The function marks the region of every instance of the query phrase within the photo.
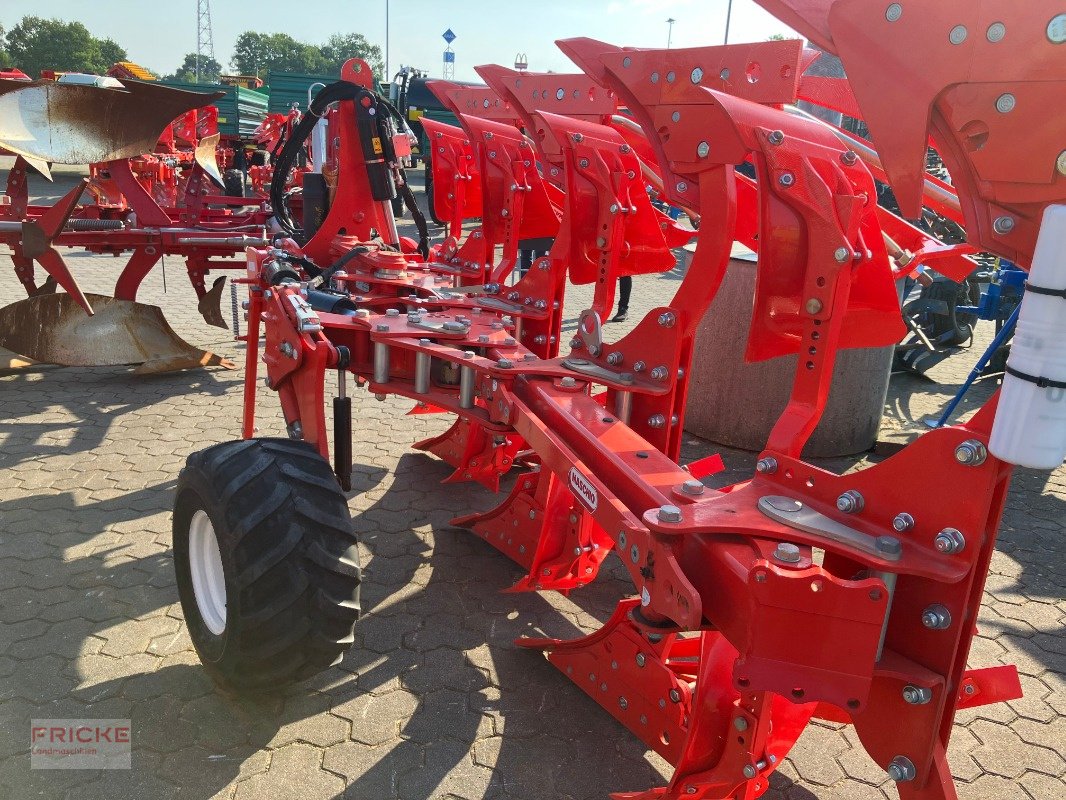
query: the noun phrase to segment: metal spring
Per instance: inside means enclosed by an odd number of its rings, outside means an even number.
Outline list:
[[[65,230],[79,232],[117,230],[122,229],[126,226],[123,221],[119,220],[83,219],[69,219],[64,226]]]
[[[230,284],[231,306],[233,329],[234,337],[239,338],[240,334],[238,308],[238,303],[237,284],[231,280]]]

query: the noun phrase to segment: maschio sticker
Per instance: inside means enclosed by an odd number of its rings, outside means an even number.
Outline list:
[[[576,467],[572,467],[569,473],[569,487],[575,495],[589,510],[594,512],[597,508],[598,502],[598,493],[596,489],[593,485]]]

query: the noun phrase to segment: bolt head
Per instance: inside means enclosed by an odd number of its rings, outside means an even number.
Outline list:
[[[979,466],[986,461],[988,454],[986,446],[980,440],[966,440],[957,447],[955,453],[956,460],[961,464],[968,466]]]
[[[688,184],[683,181],[676,184],[676,190],[680,193],[685,193],[688,189]]]
[[[930,702],[932,695],[932,691],[925,687],[919,687],[912,685],[906,685],[902,692],[903,699],[909,704],[916,705],[921,705]]]
[[[934,540],[934,547],[940,553],[949,555],[957,553],[963,550],[965,546],[965,539],[963,535],[959,530],[952,528],[946,528],[938,533]]]
[[[824,307],[822,301],[817,298],[810,298],[805,305],[805,309],[808,314],[815,315],[821,312]]]
[[[772,474],[776,472],[778,468],[778,463],[776,459],[772,457],[766,457],[759,460],[756,465],[756,471],[763,474]]]
[[[701,495],[705,492],[705,486],[701,481],[694,479],[683,482],[682,491],[687,494],[696,496]]]
[[[767,137],[769,142],[774,145],[779,145],[783,143],[785,138],[783,131],[779,130],[774,130],[769,133]]]
[[[996,104],[996,108],[999,113],[1006,114],[1011,112],[1015,109],[1017,102],[1015,95],[1009,92],[1001,95],[997,98]]]
[[[951,615],[947,608],[939,604],[934,604],[925,609],[922,614],[922,622],[925,627],[934,630],[942,630],[951,626]]]
[[[576,387],[576,379],[568,376],[564,377],[560,380],[560,386],[564,388],[572,388]]]
[[[734,727],[738,732],[742,732],[748,729],[749,724],[746,718],[738,716],[734,720]]]
[[[795,176],[790,172],[784,172],[779,178],[779,184],[784,188],[789,188],[795,184]]]
[[[697,147],[697,155],[701,158],[705,158],[709,155],[710,149],[709,143],[705,141],[701,141]]]
[[[888,556],[899,556],[902,552],[902,545],[899,539],[889,536],[879,536],[876,540],[876,547],[879,552]]]
[[[851,514],[861,512],[864,507],[864,498],[857,490],[847,490],[838,497],[836,503],[837,509],[843,513]]]
[[[986,37],[990,43],[997,43],[1003,40],[1006,34],[1006,26],[1000,22],[993,23],[987,30]]]
[[[639,667],[644,667],[646,662],[646,656],[642,653],[638,653],[636,656],[636,662]]]
[[[669,695],[670,700],[675,703],[679,703],[681,699],[680,691],[676,689],[671,689]]]
[[[669,505],[664,505],[659,508],[657,515],[658,521],[668,523],[678,523],[682,521],[682,512],[677,506]],[[676,690],[671,691],[671,699],[677,702],[673,697]]]
[[[784,543],[779,543],[773,554],[774,558],[781,562],[793,564],[799,562],[801,558],[800,550],[798,546],[792,543]]]
[[[894,517],[892,524],[894,530],[901,533],[912,529],[915,523],[913,517],[909,513],[903,512]]]
[[[754,766],[750,764],[744,766],[742,771],[744,776],[749,779],[752,779],[756,776],[757,772]]]
[[[845,263],[852,258],[851,250],[846,247],[841,247],[834,251],[834,259],[839,263]]]
[[[892,780],[898,783],[913,780],[916,775],[916,771],[914,765],[909,759],[904,756],[896,756],[892,761],[887,769],[888,775]]]
[[[858,158],[857,154],[853,151],[847,151],[841,154],[841,159],[842,163],[848,166],[851,166],[857,163]]]
[[[960,45],[965,42],[968,37],[968,31],[966,27],[962,25],[956,25],[949,33],[949,41],[954,45]]]
[[[697,67],[692,70],[690,77],[692,84],[699,84],[702,80],[704,73],[701,67]]]
[[[891,3],[886,10],[886,19],[890,22],[896,22],[901,18],[903,10],[901,3]]]

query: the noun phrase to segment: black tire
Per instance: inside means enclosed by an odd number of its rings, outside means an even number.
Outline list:
[[[244,197],[244,177],[240,170],[230,169],[223,172],[223,182],[225,195],[231,197]]]
[[[251,166],[266,166],[270,164],[271,160],[271,155],[269,151],[262,149],[258,149],[253,152],[250,160]]]
[[[977,319],[977,315],[961,313],[956,310],[958,306],[975,305],[980,301],[980,289],[978,285],[968,280],[961,283],[956,283],[947,279],[937,279],[923,291],[922,296],[925,300],[942,303],[946,306],[947,312],[930,314],[927,331],[929,337],[945,346],[960,346],[972,338]]]
[[[190,636],[203,665],[218,685],[243,695],[275,692],[312,676],[338,662],[354,642],[353,628],[360,612],[359,599],[361,577],[357,541],[344,495],[328,463],[307,443],[285,439],[254,439],[220,444],[190,455],[178,481],[173,519],[173,546],[178,592]],[[221,632],[212,632],[200,609],[194,588],[190,552],[190,533],[194,518],[203,527],[202,510],[208,517],[216,538],[224,576],[225,600]]]

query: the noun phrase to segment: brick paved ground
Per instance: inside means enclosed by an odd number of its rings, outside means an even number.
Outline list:
[[[447,524],[451,516],[495,503],[478,487],[440,487],[446,466],[409,449],[410,442],[443,430],[444,418],[402,416],[408,404],[356,395],[356,485],[349,501],[362,539],[366,571],[364,609],[356,646],[340,666],[281,698],[257,703],[233,700],[215,692],[195,660],[178,605],[170,553],[170,511],[175,477],[188,452],[238,436],[241,373],[212,370],[139,378],[119,369],[45,369],[0,377],[0,798],[349,798],[361,800],[447,798],[604,798],[608,790],[637,790],[661,782],[667,768],[541,658],[513,647],[515,637],[532,633],[571,637],[596,628],[629,586],[612,564],[598,582],[572,597],[500,594],[520,573],[507,559]],[[1066,795],[1066,669],[1064,537],[1066,522],[1066,469],[1050,474],[1021,471],[1015,481],[970,665],[1018,664],[1027,698],[962,714],[950,755],[962,797],[971,800],[1059,800]],[[772,800],[860,800],[897,796],[848,730],[822,723],[811,728],[773,780]],[[132,771],[30,771],[27,752],[31,717],[132,717],[134,752]],[[941,406],[975,356],[965,353],[942,372],[943,386],[905,377],[893,379],[884,438],[904,440],[919,431],[918,421]],[[162,305],[175,329],[192,342],[238,356],[241,349],[198,319],[192,293],[176,258],[168,265],[166,294],[160,270],[147,280],[142,299]],[[83,256],[70,259],[85,288],[107,292],[116,275],[111,260]],[[633,296],[636,311],[656,305],[674,282],[642,277]],[[283,433],[272,395],[261,396],[262,433]],[[0,257],[0,304],[20,297],[6,258]],[[727,453],[734,475],[752,470],[751,455]],[[684,456],[693,459],[715,448],[690,439]],[[990,387],[981,386],[967,406],[987,397]]]

